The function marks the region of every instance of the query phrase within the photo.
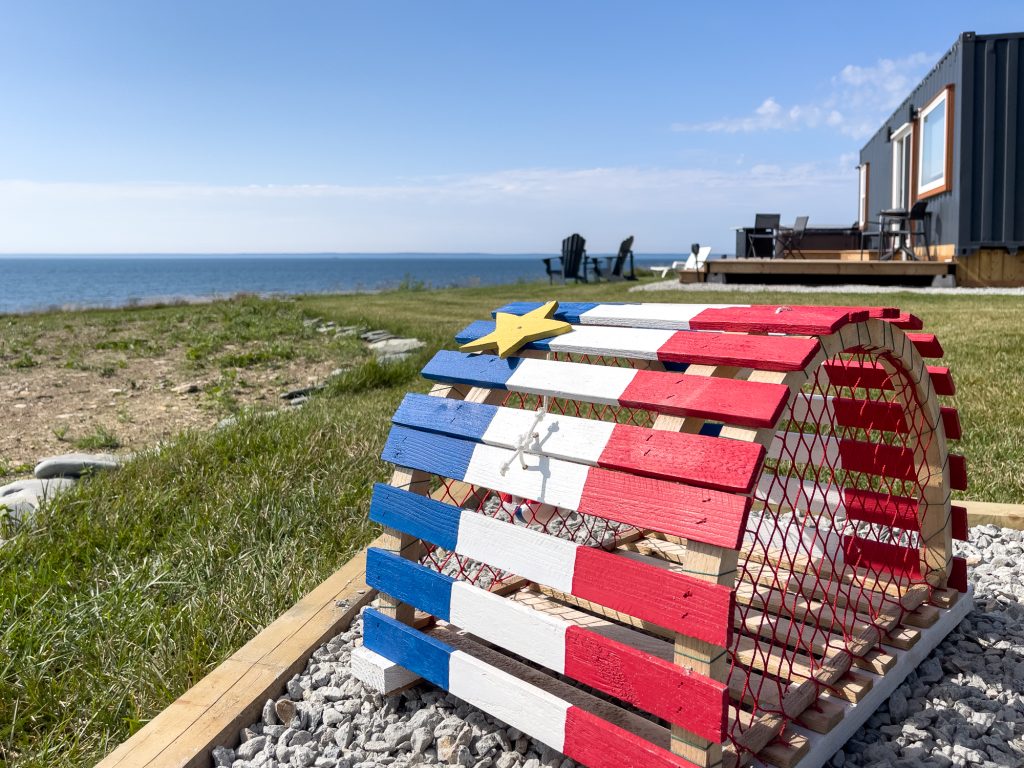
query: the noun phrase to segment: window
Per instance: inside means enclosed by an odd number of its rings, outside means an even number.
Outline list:
[[[919,142],[917,161],[917,197],[922,198],[948,191],[951,187],[952,149],[952,86],[948,86],[921,110],[918,122]]]
[[[911,123],[906,123],[894,132],[891,139],[893,158],[892,166],[893,170],[891,206],[896,209],[908,209],[911,203],[910,194],[912,146],[913,134]]]
[[[861,230],[865,229],[868,218],[868,202],[869,180],[869,163],[862,163],[859,167],[859,195],[858,218]]]

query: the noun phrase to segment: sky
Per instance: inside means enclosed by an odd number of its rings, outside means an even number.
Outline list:
[[[608,2],[574,0],[313,2],[104,0],[0,0],[0,253],[552,252],[570,232],[582,232],[591,252],[611,252],[631,233],[638,253],[685,253],[693,241],[732,251],[735,227],[751,222],[755,211],[780,212],[784,221],[807,214],[813,224],[847,225],[856,219],[857,151],[963,30],[990,33],[1024,30],[1024,7],[1016,1],[918,3]]]

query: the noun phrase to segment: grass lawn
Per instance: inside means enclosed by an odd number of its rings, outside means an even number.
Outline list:
[[[508,300],[527,299],[874,304],[894,304],[924,317],[927,329],[938,334],[955,375],[971,480],[970,498],[1011,502],[1024,501],[1024,387],[1021,362],[1024,351],[1024,304],[1012,297],[955,297],[908,294],[873,296],[693,293],[626,294],[624,285],[550,288],[542,284],[429,292],[405,291],[376,295],[307,297],[294,302],[247,302],[242,310],[235,306],[187,307],[6,319],[1,342],[12,364],[24,356],[37,360],[53,352],[18,336],[24,324],[36,324],[41,338],[63,324],[85,339],[106,323],[112,339],[131,337],[138,348],[200,347],[202,338],[174,339],[169,335],[180,323],[163,324],[162,315],[195,313],[197,332],[212,341],[194,362],[218,373],[260,355],[310,354],[328,365],[354,365],[303,408],[273,415],[243,415],[235,426],[219,430],[194,429],[143,454],[116,473],[93,478],[43,512],[36,526],[0,548],[0,761],[13,766],[67,766],[89,764],[103,756],[340,565],[375,534],[364,518],[371,483],[387,477],[388,469],[378,458],[392,412],[405,391],[427,387],[417,376],[418,367],[461,327]],[[324,347],[301,322],[302,315],[386,329],[428,341],[423,354],[403,364],[383,368],[343,344]],[[82,365],[96,364],[84,342],[78,354]],[[238,311],[250,318],[240,329],[231,326]],[[237,334],[248,334],[242,350],[223,350],[238,343]]]

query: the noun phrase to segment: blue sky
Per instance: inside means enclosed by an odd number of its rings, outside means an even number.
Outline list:
[[[730,250],[733,226],[750,221],[755,210],[778,210],[786,220],[807,213],[815,223],[850,224],[856,217],[856,151],[962,31],[1018,32],[1024,24],[1019,2],[834,3],[536,2],[185,2],[65,2],[1,0],[0,35],[0,253],[76,252],[552,251],[570,231],[582,232],[593,252],[612,251],[623,237],[634,233],[638,252],[684,252],[694,240]]]

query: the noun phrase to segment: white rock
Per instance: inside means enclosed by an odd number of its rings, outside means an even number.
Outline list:
[[[77,478],[86,473],[117,468],[121,461],[116,455],[109,454],[70,453],[42,459],[35,467],[34,474],[36,478],[43,479],[62,477],[69,478]]]

